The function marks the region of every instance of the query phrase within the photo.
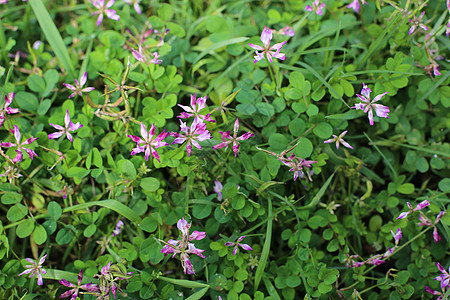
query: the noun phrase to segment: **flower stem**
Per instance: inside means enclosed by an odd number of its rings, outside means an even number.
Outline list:
[[[273,83],[276,85],[276,83],[274,75],[272,70],[271,65],[268,59],[266,54],[264,54],[265,59],[267,63],[270,75]]]

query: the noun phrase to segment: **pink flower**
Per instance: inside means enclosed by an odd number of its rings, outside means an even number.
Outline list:
[[[347,8],[351,8],[355,11],[353,12],[359,13],[360,8],[361,6],[360,1],[363,4],[367,5],[367,2],[364,0],[353,0],[352,3],[350,3],[347,7]]]
[[[245,250],[250,251],[254,250],[247,244],[240,244],[240,243],[245,237],[246,236],[242,236],[238,238],[237,242],[227,242],[223,245],[228,246],[234,246],[233,253],[233,255],[236,255],[237,253],[238,247],[240,247],[244,249]]]
[[[191,143],[197,148],[201,150],[201,145],[197,142],[206,140],[212,138],[209,132],[206,128],[206,124],[201,121],[201,119],[196,116],[193,122],[189,128],[186,124],[180,120],[180,125],[181,131],[185,134],[173,132],[169,134],[176,139],[171,144],[181,144],[187,141],[186,148],[189,157],[191,153],[192,149]]]
[[[94,87],[88,87],[83,89],[82,87],[83,87],[87,80],[87,73],[86,71],[80,79],[80,81],[79,83],[77,79],[74,79],[75,83],[75,86],[71,85],[72,84],[63,83],[64,86],[73,92],[70,96],[69,94],[69,98],[71,98],[77,95],[82,96],[82,92],[88,93],[89,92],[95,89]]]
[[[434,59],[430,59],[430,64],[424,67],[424,70],[432,79],[434,74],[434,76],[440,76],[441,74],[439,71],[440,66],[439,65]]]
[[[151,54],[152,58],[150,59],[144,51],[141,45],[139,47],[139,51],[132,49],[132,53],[133,55],[138,61],[150,64],[158,64],[162,63],[162,60],[159,59],[159,53],[157,52],[153,52],[155,53]]]
[[[373,108],[377,116],[380,117],[388,118],[389,107],[379,104],[375,104],[375,102],[379,101],[387,92],[381,94],[376,96],[372,101],[370,98],[371,91],[363,82],[363,88],[361,92],[362,95],[356,94],[363,103],[358,103],[352,108],[359,109],[364,111],[364,113],[368,113],[368,116],[370,125],[374,125],[373,116]]]
[[[304,175],[303,168],[303,167],[307,168],[311,168],[313,163],[317,163],[317,161],[307,161],[307,160],[295,157],[295,154],[293,154],[289,157],[280,159],[281,162],[292,169],[288,170],[294,172],[294,182],[298,177],[303,178]],[[310,174],[307,171],[306,174],[307,174],[309,179],[311,180]]]
[[[15,150],[17,154],[13,160],[14,163],[17,163],[18,161],[22,161],[23,157],[22,149],[23,150],[24,150],[32,160],[34,156],[39,156],[32,150],[24,147],[24,145],[28,145],[38,139],[33,137],[30,138],[21,143],[20,141],[21,139],[21,135],[19,129],[17,125],[14,125],[14,129],[12,130],[11,131],[16,139],[16,143],[4,142],[0,143],[0,147],[19,147]]]
[[[115,236],[119,235],[122,231],[122,229],[124,225],[123,221],[119,220],[116,224],[116,226],[114,230],[113,231],[112,235]]]
[[[198,118],[203,121],[216,122],[209,116],[212,114],[208,114],[204,115],[200,114],[200,111],[206,107],[206,104],[207,96],[201,97],[197,99],[195,94],[194,93],[191,97],[190,103],[191,107],[178,104],[185,112],[181,112],[178,118],[184,119],[187,118],[194,116],[198,117]]]
[[[184,218],[177,221],[177,228],[181,231],[181,236],[179,240],[173,240],[171,239],[167,242],[161,241],[165,244],[161,250],[164,255],[173,254],[172,259],[179,253],[183,269],[185,274],[195,274],[193,266],[190,260],[190,254],[194,254],[200,257],[204,258],[206,257],[202,254],[205,250],[200,249],[196,248],[194,244],[189,242],[196,240],[201,240],[207,236],[205,232],[194,231],[189,236],[189,231],[191,224],[187,222]]]
[[[408,35],[410,35],[417,29],[415,28],[420,28],[424,30],[424,31],[428,31],[429,29],[426,25],[422,24],[423,17],[425,13],[424,10],[419,17],[414,16],[413,19],[409,19],[409,22],[413,24],[410,29],[408,33]]]
[[[395,234],[391,229],[391,234],[392,234],[395,240],[395,242],[396,246],[402,237],[402,232],[400,228],[398,228]]]
[[[110,0],[105,6],[105,0],[91,0],[91,3],[99,10],[96,12],[92,13],[92,15],[99,15],[97,19],[97,27],[98,25],[99,27],[103,20],[103,14],[105,14],[109,19],[116,20],[116,21],[120,20],[120,17],[115,10],[111,9],[109,9],[115,2],[115,0]]]
[[[33,260],[29,258],[26,258],[26,262],[27,261],[32,264],[31,265],[27,265],[24,267],[28,269],[18,275],[21,276],[26,274],[30,274],[30,278],[32,278],[35,274],[38,278],[37,283],[39,285],[43,285],[43,279],[42,275],[47,273],[47,271],[46,270],[42,268],[42,263],[43,264],[47,256],[47,254],[46,253],[39,261],[39,263],[37,263]]]
[[[217,199],[219,200],[217,201],[222,201],[223,197],[222,192],[223,186],[221,182],[217,180],[214,181],[215,185],[213,189],[216,194],[218,195]]]
[[[314,12],[318,15],[321,16],[322,14],[322,10],[325,6],[325,3],[321,3],[321,5],[319,0],[314,0],[313,2],[313,6],[307,5],[305,8],[305,10],[310,12]]]
[[[83,274],[81,269],[78,276],[78,280],[77,285],[71,283],[65,279],[60,280],[59,282],[64,286],[73,288],[63,293],[60,297],[61,298],[71,297],[71,300],[76,300],[79,294],[79,290],[81,289],[85,290],[89,292],[93,292],[95,293],[99,291],[99,287],[96,284],[90,283],[82,285],[81,284],[83,278]]]
[[[417,211],[421,210],[426,207],[430,205],[430,201],[429,200],[425,200],[423,201],[418,204],[417,204],[416,209],[415,207],[413,211]]]
[[[438,262],[437,261],[436,265],[442,274],[433,279],[441,282],[441,287],[443,290],[447,287],[450,286],[450,267],[448,273],[443,266]]]
[[[124,0],[125,3],[129,5],[132,4],[133,4],[133,6],[135,10],[138,14],[142,13],[140,5],[139,7],[140,0]]]
[[[249,46],[258,51],[255,51],[256,55],[253,57],[255,58],[254,63],[255,63],[264,58],[265,54],[270,63],[272,63],[272,56],[281,60],[285,60],[285,54],[280,53],[282,46],[288,42],[286,41],[270,46],[270,42],[272,38],[272,31],[269,27],[264,27],[261,36],[261,40],[263,43],[264,47],[248,43]],[[257,50],[262,51],[261,53]]]
[[[240,141],[242,141],[250,138],[254,136],[254,134],[250,132],[248,132],[244,134],[237,138],[237,134],[239,130],[239,121],[237,118],[234,125],[234,131],[233,136],[230,135],[230,131],[225,132],[219,131],[221,133],[223,142],[212,147],[214,151],[215,150],[226,147],[230,144],[232,143],[233,152],[235,153],[235,157],[237,157],[237,153],[239,149],[240,145]]]
[[[329,143],[336,142],[336,148],[339,149],[339,144],[341,144],[348,148],[353,149],[354,149],[350,144],[346,142],[343,138],[348,131],[347,130],[343,132],[338,136],[337,136],[333,134],[333,138],[327,140],[323,142],[325,143]]]
[[[168,132],[165,131],[165,128],[155,139],[155,124],[153,123],[148,133],[145,125],[141,121],[141,134],[142,138],[132,135],[126,135],[130,138],[137,143],[137,147],[132,149],[131,155],[134,155],[138,153],[145,152],[145,158],[147,162],[150,154],[159,161],[159,155],[156,150],[156,149],[160,147],[170,145],[162,141],[168,136]]]
[[[5,103],[3,108],[0,113],[0,128],[3,124],[5,119],[5,113],[8,114],[13,114],[21,112],[16,108],[11,108],[10,106],[15,96],[15,93],[13,92],[6,95],[5,96]]]
[[[295,32],[291,26],[287,26],[283,28],[278,31],[279,34],[292,37],[295,35]]]
[[[62,126],[49,123],[51,126],[60,131],[48,135],[49,140],[50,139],[55,139],[60,137],[64,134],[66,134],[69,141],[73,142],[73,138],[70,132],[74,132],[79,129],[83,127],[83,125],[78,122],[75,125],[70,119],[69,111],[67,108],[66,113],[64,120],[65,124],[65,127]]]

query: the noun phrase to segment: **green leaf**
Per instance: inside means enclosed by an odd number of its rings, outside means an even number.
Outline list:
[[[236,37],[238,38],[227,39],[227,40],[216,43],[215,43],[204,50],[198,55],[192,63],[192,65],[194,65],[207,54],[225,46],[237,43],[241,43],[246,41],[247,39],[248,41],[248,37]]]
[[[40,104],[38,109],[37,111],[38,115],[42,116],[46,114],[49,108],[51,107],[52,101],[48,99],[44,99]]]
[[[85,209],[96,205],[105,207],[113,210],[133,222],[141,223],[140,217],[130,208],[116,200],[103,200],[101,201],[94,201],[80,204],[65,208],[63,211],[65,213],[80,210],[85,210]]]
[[[409,183],[404,183],[397,187],[397,192],[404,194],[409,194],[413,193],[415,188],[413,184]]]
[[[441,180],[438,185],[439,189],[446,193],[450,192],[450,178],[445,178]]]
[[[15,222],[20,220],[28,213],[28,209],[23,204],[17,203],[9,209],[7,213],[7,219],[11,222]]]
[[[160,181],[158,179],[151,177],[146,177],[148,178],[143,178],[140,183],[140,187],[144,190],[146,191],[155,192],[159,189],[160,185]]]
[[[24,238],[30,236],[33,231],[35,227],[35,223],[34,220],[28,217],[27,219],[20,223],[18,227],[17,228],[16,233],[19,238]]]
[[[90,174],[90,172],[91,171],[84,168],[78,167],[71,167],[67,172],[67,176],[70,177],[76,177],[83,178]]]
[[[72,64],[66,47],[61,36],[48,12],[43,3],[42,0],[35,0],[29,2],[36,18],[43,32],[49,43],[59,60],[62,65],[62,68],[69,72],[70,77],[74,77],[74,69]]]
[[[313,145],[311,141],[309,139],[305,138],[301,138],[298,145],[297,146],[293,151],[297,157],[299,157],[305,159],[311,155],[313,150]]]
[[[55,220],[58,220],[60,217],[62,213],[62,209],[60,205],[56,202],[55,201],[51,201],[48,205],[48,212],[51,218]]]
[[[28,86],[32,91],[37,92],[40,94],[44,92],[46,87],[46,86],[45,82],[43,78],[37,75],[32,74],[28,79]]]
[[[320,122],[322,123],[318,123],[316,127],[314,127],[313,131],[315,135],[322,139],[326,139],[330,137],[332,135],[333,129],[330,124],[329,124],[325,122]]]
[[[193,211],[193,216],[198,219],[203,219],[207,217],[211,214],[212,210],[212,205],[208,204],[194,204]]]
[[[2,194],[1,200],[2,204],[9,205],[17,203],[21,201],[23,196],[20,194],[13,192],[9,192],[3,195]]]
[[[158,8],[157,13],[158,15],[162,20],[167,21],[171,19],[173,15],[172,6],[166,3],[164,3]]]
[[[137,172],[135,167],[131,161],[124,159],[119,161],[119,166],[121,166],[121,172],[126,176],[131,179],[135,180],[137,176]]]
[[[265,269],[270,250],[271,241],[272,235],[273,216],[272,215],[272,202],[270,197],[268,197],[268,212],[267,227],[266,231],[265,240],[257,269],[255,273],[255,290],[258,290],[259,285],[262,278],[264,274]]]
[[[158,225],[161,225],[161,222],[159,214],[155,213],[153,213],[148,216],[144,218],[140,224],[141,229],[147,232],[151,233],[155,231],[157,229]]]
[[[93,233],[94,235],[97,229],[97,226],[95,224],[91,224],[89,225],[84,229],[83,234],[85,237],[89,237],[93,235]]]
[[[33,113],[37,111],[39,107],[39,103],[37,97],[33,94],[26,92],[21,91],[16,94],[15,99],[15,100],[20,108],[20,109],[28,111],[33,112]]]
[[[57,234],[55,239],[57,244],[59,245],[63,245],[67,244],[71,242],[73,237],[73,232],[70,230],[66,228],[61,228],[63,229],[59,230]]]
[[[33,239],[36,244],[41,245],[47,240],[47,232],[43,226],[37,223],[33,233]]]

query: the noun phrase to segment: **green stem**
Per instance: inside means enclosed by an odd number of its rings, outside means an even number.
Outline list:
[[[270,75],[273,83],[276,85],[276,83],[274,75],[272,70],[271,65],[267,57],[267,55],[265,52],[264,56],[267,63]]]

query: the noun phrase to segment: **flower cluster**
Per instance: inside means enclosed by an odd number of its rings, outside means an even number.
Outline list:
[[[41,257],[38,263],[34,261],[34,260],[30,258],[26,258],[26,262],[27,261],[32,264],[31,265],[27,265],[24,267],[28,269],[18,275],[21,276],[26,274],[30,274],[29,278],[31,278],[36,275],[37,277],[37,284],[39,285],[43,285],[43,279],[42,275],[47,273],[47,271],[46,270],[42,268],[42,264],[46,261],[47,254]]]
[[[385,263],[385,259],[392,255],[397,248],[400,240],[402,237],[402,232],[400,228],[399,227],[395,233],[391,230],[391,233],[394,238],[395,242],[395,246],[392,248],[388,247],[388,250],[384,253],[375,255],[362,262],[355,262],[354,259],[358,257],[360,256],[358,255],[352,255],[350,256],[347,254],[346,264],[347,268],[350,267],[360,267],[367,264],[372,265],[380,265]]]
[[[167,241],[169,242],[161,241],[165,244],[161,250],[161,252],[165,255],[174,253],[173,254],[172,258],[179,254],[180,254],[181,263],[185,274],[195,274],[193,266],[190,260],[190,254],[194,254],[200,257],[205,258],[205,256],[201,253],[206,250],[197,249],[193,243],[189,243],[195,240],[201,240],[206,237],[206,232],[193,231],[192,234],[189,234],[189,230],[192,225],[183,218],[177,221],[177,227],[181,234],[180,238],[176,240],[171,239]]]
[[[270,46],[270,43],[272,39],[272,31],[269,27],[264,27],[261,36],[261,40],[264,46],[263,47],[249,43],[248,44],[250,47],[256,50],[254,58],[255,58],[254,63],[258,62],[266,56],[270,63],[272,63],[272,56],[281,60],[285,60],[285,54],[280,52],[283,45],[287,43],[286,41]],[[263,52],[257,52],[261,50]]]
[[[80,79],[80,81],[79,81],[76,79],[74,79],[75,83],[75,86],[72,85],[67,83],[63,83],[64,86],[73,92],[73,93],[69,95],[69,98],[71,98],[77,95],[82,96],[83,91],[85,93],[86,93],[90,92],[96,88],[92,87],[89,87],[83,88],[87,80],[87,72],[85,72]]]
[[[38,155],[31,149],[23,147],[32,143],[36,140],[39,139],[33,137],[29,138],[23,142],[21,142],[21,134],[17,125],[14,125],[14,127],[11,131],[17,143],[5,142],[0,143],[1,148],[2,147],[6,147],[8,148],[17,147],[16,152],[16,156],[11,162],[16,163],[23,160],[23,155],[22,151],[25,151],[32,160],[34,156],[38,157]]]
[[[70,142],[73,142],[73,138],[70,132],[74,132],[79,129],[83,127],[83,125],[78,122],[75,125],[70,119],[69,111],[67,108],[66,113],[64,120],[65,124],[65,127],[62,126],[49,123],[51,126],[60,131],[48,135],[49,140],[50,139],[55,139],[60,137],[64,134],[66,134]]]
[[[347,130],[343,132],[338,136],[337,136],[333,134],[333,138],[327,140],[323,142],[326,143],[331,143],[335,142],[336,144],[336,148],[339,149],[339,145],[341,144],[348,148],[353,149],[353,147],[343,139],[343,138],[348,131]]]
[[[359,13],[359,11],[361,7],[361,5],[362,4],[366,5],[368,4],[366,0],[354,0],[346,7],[349,8],[350,8],[354,10],[354,12]],[[360,5],[360,1],[362,3]]]
[[[8,95],[5,95],[5,103],[1,111],[0,112],[0,127],[2,126],[5,120],[5,114],[15,114],[21,112],[16,108],[11,108],[10,106],[15,96],[15,95],[14,91],[13,93],[9,93]]]
[[[63,285],[67,287],[72,288],[62,294],[61,294],[60,298],[64,298],[71,297],[71,300],[76,300],[79,295],[80,291],[80,289],[84,290],[90,293],[96,294],[100,292],[98,285],[91,283],[93,282],[86,284],[81,285],[83,278],[83,273],[81,269],[80,271],[77,280],[77,284],[74,284],[65,279],[60,280],[59,282]]]
[[[321,16],[322,14],[322,10],[325,6],[325,3],[320,3],[320,0],[314,0],[312,4],[314,6],[307,5],[305,8],[306,11],[310,12],[314,12],[318,15]]]
[[[150,154],[159,161],[159,155],[156,150],[157,148],[168,145],[168,143],[162,141],[170,134],[164,130],[157,136],[155,138],[155,124],[153,123],[148,133],[146,127],[141,121],[141,127],[140,129],[142,138],[132,135],[126,135],[130,138],[136,143],[136,147],[132,149],[131,155],[134,155],[138,153],[144,152],[146,161],[148,161]]]
[[[368,114],[369,121],[370,125],[374,125],[373,114],[373,110],[375,110],[376,116],[381,117],[388,118],[389,107],[374,103],[378,101],[385,95],[389,92],[385,92],[381,94],[376,96],[372,101],[370,97],[371,90],[363,82],[363,88],[361,94],[363,95],[357,94],[358,98],[363,102],[361,103],[357,103],[353,108],[361,110]]]
[[[250,251],[254,250],[247,244],[243,244],[239,243],[246,237],[244,236],[242,236],[238,238],[237,242],[227,242],[223,245],[228,246],[234,246],[233,253],[233,255],[236,255],[238,250],[238,247],[240,247],[245,250]]]
[[[223,142],[212,147],[215,150],[226,147],[228,147],[228,145],[232,144],[233,152],[235,153],[235,157],[237,157],[237,155],[240,145],[239,141],[242,141],[250,138],[254,136],[254,134],[250,132],[248,132],[238,137],[237,138],[237,134],[239,130],[239,119],[236,119],[234,126],[234,132],[232,137],[229,130],[225,132],[219,131],[222,137]]]
[[[98,27],[102,23],[104,16],[103,17],[104,13],[109,19],[116,20],[116,21],[120,20],[120,17],[115,10],[109,8],[115,3],[115,0],[109,0],[105,5],[105,0],[91,0],[91,3],[99,10],[91,14],[94,15],[99,15],[96,23]]]
[[[310,170],[305,170],[302,168],[311,168],[313,163],[317,163],[317,161],[308,161],[304,159],[298,158],[293,153],[290,157],[284,158],[280,158],[279,160],[284,164],[289,167],[291,167],[289,171],[294,172],[294,182],[298,178],[303,178],[305,174],[306,174],[309,180],[312,181],[311,177]]]
[[[450,288],[450,267],[448,273],[443,266],[438,262],[437,261],[436,265],[439,270],[442,274],[438,275],[434,280],[440,281],[440,285],[442,292],[436,291],[427,286],[425,286],[425,291],[433,295],[442,295],[437,298],[437,300],[444,300],[443,296]]]

